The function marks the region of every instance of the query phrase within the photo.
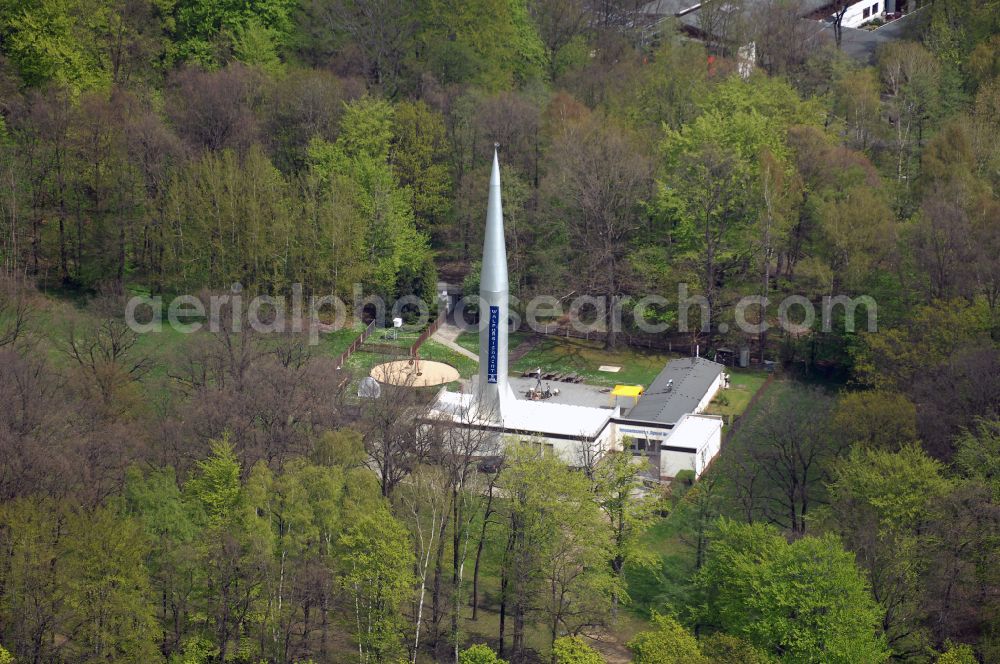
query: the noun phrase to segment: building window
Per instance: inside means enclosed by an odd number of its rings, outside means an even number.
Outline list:
[[[868,18],[870,15],[870,9],[866,7],[866,8],[863,9],[863,18]]]
[[[873,16],[877,14],[879,9],[879,4],[877,3],[872,6],[872,8],[871,12]]]
[[[534,444],[534,448],[536,452],[545,457],[552,457],[555,455],[554,444],[535,441]]]
[[[650,455],[654,454],[657,448],[656,445],[656,441],[642,438],[633,438],[631,444],[630,450],[634,456],[646,455]]]

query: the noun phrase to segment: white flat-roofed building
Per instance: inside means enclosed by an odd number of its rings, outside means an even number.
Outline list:
[[[721,444],[722,419],[718,416],[697,414],[685,414],[660,444],[659,455],[659,470],[661,479],[674,478],[682,470],[692,470],[696,478],[700,476],[719,452]]]
[[[617,409],[593,407],[548,401],[536,401],[519,398],[512,393],[501,399],[499,420],[492,412],[482,415],[475,402],[475,392],[461,393],[442,390],[430,414],[430,419],[453,421],[464,427],[494,432],[508,442],[519,441],[541,446],[545,452],[555,455],[571,466],[583,465],[585,458],[595,459],[618,447],[613,417],[619,413]]]

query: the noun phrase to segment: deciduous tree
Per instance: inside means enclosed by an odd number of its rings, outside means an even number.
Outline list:
[[[856,447],[849,456],[836,464],[830,486],[829,527],[840,535],[846,547],[855,553],[859,565],[865,572],[874,597],[883,609],[882,627],[886,634],[888,644],[899,658],[913,656],[926,648],[925,616],[920,593],[921,580],[927,573],[927,547],[921,536],[938,516],[939,502],[951,491],[952,485],[943,475],[941,465],[926,455],[916,445],[910,444],[895,452],[878,449]]]
[[[746,637],[752,644],[787,661],[855,662],[859,661],[886,662],[889,654],[879,628],[881,610],[869,595],[868,588],[850,553],[844,550],[834,536],[804,537],[789,544],[773,527],[762,524],[746,525],[720,519],[709,547],[706,563],[697,574],[696,581],[703,603],[698,611],[699,624]]]

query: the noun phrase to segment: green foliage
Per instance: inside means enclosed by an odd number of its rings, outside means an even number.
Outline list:
[[[653,630],[639,633],[627,645],[632,652],[634,664],[708,664],[708,660],[702,655],[696,638],[691,634],[671,616],[654,615],[652,620]]]
[[[369,661],[380,662],[391,661],[403,652],[400,636],[402,625],[401,607],[410,594],[413,582],[413,553],[406,530],[384,506],[373,511],[352,514],[349,526],[341,533],[338,544],[342,552],[344,566],[339,581],[355,602],[358,630],[356,634],[361,650]]]
[[[898,452],[858,446],[834,467],[827,515],[828,527],[839,534],[846,545],[858,554],[858,563],[866,573],[874,595],[879,599],[885,615],[883,625],[890,645],[899,657],[922,651],[928,646],[927,635],[921,625],[925,622],[924,601],[917,590],[920,578],[927,574],[930,558],[924,534],[937,517],[940,505],[953,488],[953,483],[944,477],[941,464],[927,456],[916,444],[904,445]]]
[[[169,187],[166,206],[167,227],[165,240],[169,267],[168,286],[175,290],[190,292],[200,285],[222,288],[238,282],[253,291],[278,292],[289,285],[288,253],[279,250],[294,236],[297,227],[292,218],[287,184],[260,148],[256,146],[242,159],[233,151],[210,153],[192,162],[175,176]]]
[[[367,96],[346,104],[344,114],[341,120],[340,133],[336,145],[346,158],[350,159],[363,156],[382,162],[388,159],[394,132],[395,108],[387,101],[380,98]]]
[[[700,102],[709,89],[704,64],[707,55],[703,45],[671,34],[663,43],[654,55],[651,62],[640,72],[635,94],[621,97],[620,103],[628,105],[621,111],[631,126],[647,125],[658,128],[663,126],[675,131],[693,120],[701,111]]]
[[[195,635],[185,640],[181,647],[179,652],[172,653],[168,664],[210,664],[219,653],[219,648],[213,644],[212,640],[206,637],[199,635]]]
[[[951,300],[913,307],[905,324],[883,326],[876,332],[863,332],[860,336],[861,343],[852,350],[857,383],[879,389],[904,390],[924,368],[936,366],[944,362],[954,348],[984,339],[987,334],[987,327],[979,312],[966,301]]]
[[[400,604],[412,591],[412,554],[405,530],[389,512],[370,471],[358,467],[357,434],[346,430],[323,437],[326,443],[317,454],[323,464],[315,464],[303,458],[289,459],[278,473],[261,462],[254,465],[245,479],[241,479],[241,465],[226,437],[212,443],[210,456],[197,462],[189,480],[180,488],[169,469],[142,474],[136,469],[129,470],[123,503],[124,511],[135,516],[136,541],[154,540],[143,569],[149,568],[154,593],[171,607],[166,627],[179,642],[171,657],[174,664],[202,664],[243,646],[235,620],[239,615],[250,628],[274,630],[287,636],[268,643],[262,652],[277,659],[285,656],[288,630],[308,619],[291,589],[325,579],[315,591],[328,602],[334,586],[345,589],[364,613],[357,616],[364,628],[356,635],[362,647],[374,660],[399,652]]]
[[[235,47],[237,57],[251,55],[258,57],[264,54],[271,62],[275,45],[287,40],[292,30],[292,14],[297,0],[254,0],[247,2],[236,0],[163,0],[164,10],[169,12],[174,40],[171,56],[179,60],[190,60],[206,66],[218,65],[225,61],[229,51]]]
[[[611,537],[586,475],[569,469],[561,459],[545,454],[530,442],[510,445],[498,485],[509,497],[503,507],[505,537],[509,543],[503,554],[502,566],[510,581],[509,595],[514,614],[524,616],[530,606],[537,606],[547,627],[550,645],[560,636],[560,628],[571,632],[605,618],[610,611],[612,597],[622,595],[621,581],[607,564],[613,553]]]
[[[391,297],[414,294],[420,297],[429,297],[435,285],[435,275],[431,253],[426,236],[417,230],[409,193],[401,187],[389,162],[394,130],[392,107],[385,101],[364,97],[347,105],[336,144],[317,139],[310,143],[309,154],[313,175],[336,189],[346,190],[351,193],[350,205],[356,216],[367,225],[359,258],[367,263],[366,278],[379,293]]]
[[[779,126],[787,127],[796,125],[820,127],[824,121],[825,111],[819,99],[813,98],[802,99],[800,93],[781,77],[758,76],[750,81],[744,81],[738,77],[729,77],[723,80],[701,104],[707,110],[714,110],[725,115],[760,114],[763,122],[772,122]],[[772,149],[777,155],[781,152]]]
[[[148,536],[153,537],[167,536],[173,539],[188,541],[193,538],[196,528],[191,520],[190,507],[185,501],[172,468],[159,469],[143,474],[136,466],[127,469],[123,494],[124,507],[127,513],[137,516],[146,529]]]
[[[236,59],[246,64],[258,67],[272,74],[280,73],[282,64],[278,54],[278,43],[281,37],[277,30],[263,26],[257,19],[253,18],[246,23],[233,29],[233,49]]]
[[[204,512],[210,521],[215,522],[224,521],[234,514],[238,507],[241,497],[240,466],[228,437],[210,443],[211,457],[197,462],[197,472],[188,482],[185,487],[185,493],[195,499],[196,503]]]
[[[110,73],[100,67],[99,53],[93,40],[93,30],[107,9],[105,3],[88,0],[4,0],[0,5],[0,32],[3,52],[11,58],[28,84],[38,86],[51,82],[79,91],[107,85],[110,81]]]
[[[587,64],[590,57],[590,52],[589,45],[585,37],[581,35],[577,35],[557,51],[553,60],[552,67],[553,77],[557,79],[561,75],[580,68]]]
[[[1000,501],[1000,422],[994,420],[990,421],[980,421],[974,430],[964,432],[957,440],[958,449],[954,460],[955,466],[965,477],[981,481],[992,488],[994,500]]]
[[[846,392],[838,398],[833,415],[832,424],[841,438],[848,444],[858,444],[875,449],[895,450],[917,439],[916,416],[916,406],[904,395],[899,393],[874,391]]]
[[[108,661],[142,663],[159,661],[161,656],[156,644],[160,636],[160,627],[151,601],[152,589],[144,562],[149,552],[149,542],[144,538],[140,525],[132,519],[123,519],[108,507],[89,512],[79,509],[73,510],[67,519],[64,549],[60,554],[65,579],[60,583],[67,609],[71,616],[67,625],[73,635],[72,643],[66,650],[70,657],[75,653]]]
[[[553,647],[553,656],[555,664],[604,664],[605,660],[597,651],[582,641],[581,637],[571,636],[557,638]]]
[[[606,454],[593,471],[594,489],[597,500],[608,521],[612,548],[611,571],[624,582],[625,567],[652,569],[657,560],[641,543],[642,536],[653,523],[657,513],[663,506],[654,494],[636,497],[642,487],[641,467],[634,462],[629,452]],[[615,597],[616,605],[619,599],[629,599]]]
[[[949,641],[946,645],[945,651],[939,655],[935,661],[935,664],[978,664],[978,660],[972,647],[967,644],[956,644]]]
[[[764,150],[783,161],[790,156],[784,140],[790,125],[805,125],[820,126],[824,113],[815,101],[803,102],[793,88],[780,79],[762,78],[747,83],[733,76],[716,88],[702,103],[702,113],[679,129],[669,131],[661,148],[668,166],[677,164],[684,155],[694,154],[708,144],[732,150],[735,157],[751,169],[755,169]]]
[[[150,547],[137,521],[119,516],[115,510],[101,507],[92,510],[48,499],[26,499],[5,503],[0,512],[0,544],[7,560],[0,568],[0,583],[7,591],[0,602],[0,620],[7,635],[37,633],[38,640],[18,638],[19,648],[13,653],[19,660],[50,659],[57,652],[54,642],[57,633],[73,636],[57,649],[65,657],[140,663],[160,661],[157,645],[160,634],[151,599],[150,581],[144,562]]]
[[[493,650],[484,644],[475,644],[459,653],[459,664],[506,664],[506,660],[500,659]]]
[[[928,519],[928,510],[949,491],[951,484],[944,476],[941,464],[928,456],[916,445],[910,443],[897,452],[855,447],[847,457],[835,465],[830,490],[830,497],[835,506],[842,506],[846,509],[872,509],[877,520],[876,526],[883,529],[920,530]],[[844,524],[853,522],[844,513],[838,521]]]
[[[414,103],[402,102],[397,106],[395,114],[396,128],[392,164],[401,185],[409,189],[412,207],[418,228],[425,231],[434,229],[447,220],[451,205],[448,194],[452,187],[447,162],[447,141],[444,123],[440,114],[431,111],[422,100]]]
[[[854,563],[853,555],[843,549],[834,536],[804,537],[789,544],[775,528],[763,524],[745,525],[722,519],[711,537],[705,564],[696,575],[696,586],[702,599],[697,616],[701,623],[744,638],[755,646],[780,657],[783,662],[884,662],[889,655],[879,630],[882,612],[871,598],[868,587]]]
[[[539,77],[544,70],[546,59],[544,46],[528,13],[525,0],[474,0],[456,3],[452,0],[423,0],[419,14],[422,29],[417,39],[427,51],[427,60],[436,76],[445,83],[465,82],[478,84],[493,90],[505,89],[518,82],[523,82]]]
[[[349,428],[343,428],[333,431],[325,431],[316,443],[312,456],[313,462],[321,466],[340,466],[346,468],[358,468],[362,465],[366,457],[362,436],[359,432]]]
[[[792,88],[774,78],[746,83],[734,76],[715,88],[701,104],[701,113],[676,129],[668,129],[660,146],[664,173],[652,208],[671,239],[673,281],[686,282],[696,273],[701,283],[701,292],[713,307],[717,304],[719,275],[731,265],[747,264],[760,241],[768,263],[774,246],[782,242],[792,222],[796,191],[787,139],[791,124],[818,126],[823,116],[815,102],[803,102]]]
[[[731,635],[717,632],[701,639],[699,643],[703,655],[713,664],[772,664],[778,661],[744,640]]]

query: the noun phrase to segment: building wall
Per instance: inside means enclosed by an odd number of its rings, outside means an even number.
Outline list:
[[[694,411],[696,413],[702,413],[707,408],[718,392],[722,385],[722,381],[724,372],[720,372],[719,374],[710,386]]]
[[[614,449],[621,449],[614,435],[614,425],[609,423],[595,441],[585,443],[578,440],[570,440],[563,438],[552,438],[539,434],[532,436],[519,436],[520,440],[525,443],[540,446],[544,453],[555,455],[566,464],[572,466],[580,466],[584,460],[584,447],[586,447],[586,453],[592,455],[593,460],[599,459],[604,454]]]
[[[695,461],[696,466],[695,469],[696,477],[700,477],[714,458],[718,455],[721,449],[721,436],[722,426],[721,419],[718,426],[712,433],[704,446],[700,448]]]
[[[694,454],[661,450],[660,455],[660,475],[663,479],[676,477],[683,470],[689,470],[697,472],[695,461],[697,456]]]
[[[868,22],[874,18],[883,14],[885,10],[885,0],[863,0],[850,6],[845,13],[842,23],[843,27],[856,28],[863,24]],[[865,10],[868,10],[868,15],[865,17]]]

